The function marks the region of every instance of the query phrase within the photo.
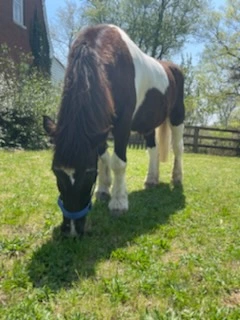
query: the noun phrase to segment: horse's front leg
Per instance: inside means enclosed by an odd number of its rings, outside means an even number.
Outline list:
[[[113,215],[120,215],[128,210],[128,197],[126,185],[126,170],[127,162],[126,153],[127,145],[130,133],[130,125],[129,127],[125,124],[124,126],[116,128],[113,133],[114,135],[114,152],[111,159],[111,166],[113,173],[113,185],[112,190],[111,199],[109,203],[109,209]]]
[[[159,164],[160,166],[159,159],[159,155],[158,144],[156,144],[155,135],[155,129],[152,133],[146,136],[145,137],[147,149],[149,157],[149,162],[147,175],[144,184],[146,188],[150,188],[155,186],[158,185],[159,181]]]
[[[104,145],[100,147],[98,153],[99,153],[98,166],[98,181],[96,194],[96,198],[99,200],[107,201],[110,197],[110,188],[112,180],[111,177],[111,160],[110,155],[107,149],[107,144],[104,144]]]
[[[112,156],[111,163],[111,167],[113,171],[114,175],[112,191],[111,199],[109,203],[109,208],[112,214],[115,215],[120,215],[126,211],[128,210],[128,198],[126,186],[126,181],[125,177],[126,171],[126,162],[125,162],[119,158],[117,154],[114,152]]]

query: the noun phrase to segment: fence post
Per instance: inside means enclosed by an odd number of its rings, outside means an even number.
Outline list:
[[[194,153],[198,153],[198,144],[199,132],[199,128],[197,127],[196,126],[194,130],[193,145],[193,151]]]

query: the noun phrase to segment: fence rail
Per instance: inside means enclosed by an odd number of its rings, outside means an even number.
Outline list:
[[[240,156],[240,130],[226,129],[222,129],[209,127],[191,126],[185,126],[184,137],[184,142],[185,150],[196,153],[209,153],[214,154],[225,155]],[[132,148],[142,149],[145,148],[145,142],[143,136],[135,133],[132,133],[129,140],[129,147]]]

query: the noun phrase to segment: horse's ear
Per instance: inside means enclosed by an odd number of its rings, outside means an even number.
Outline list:
[[[49,117],[45,115],[43,117],[43,126],[47,134],[52,138],[54,136],[56,129],[56,125],[53,120]]]

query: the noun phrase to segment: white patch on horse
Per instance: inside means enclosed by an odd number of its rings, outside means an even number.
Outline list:
[[[178,126],[172,126],[171,124],[172,138],[172,144],[174,156],[174,165],[173,169],[172,178],[174,184],[181,183],[182,183],[182,157],[184,149],[183,138],[184,124],[182,124]]]
[[[68,175],[71,183],[73,185],[75,184],[75,180],[74,176],[75,172],[75,169],[69,168],[60,168],[62,171]]]
[[[105,35],[105,29],[101,29],[98,31],[98,35],[96,39],[96,45],[100,47],[102,47],[104,35]]]
[[[98,182],[97,193],[101,193],[110,194],[109,189],[111,185],[112,180],[111,177],[110,164],[111,161],[110,156],[108,151],[106,150],[104,154],[99,158],[98,163]]]
[[[112,195],[111,200],[109,204],[109,209],[114,212],[114,211],[118,211],[120,212],[128,210],[128,199],[126,187],[125,176],[126,167],[126,163],[123,161],[114,153],[112,156],[111,161],[111,167],[114,173],[114,178],[113,182]]]
[[[72,185],[76,184],[75,183],[75,179],[74,177],[75,171],[75,169],[71,168],[59,167],[54,167],[55,170],[62,171],[68,176]]]
[[[147,186],[156,185],[159,183],[159,157],[158,146],[155,147],[147,149],[149,156],[149,163],[147,176],[145,181],[145,185]]]
[[[160,63],[155,59],[149,56],[142,51],[137,46],[129,37],[125,32],[116,26],[112,25],[113,28],[117,28],[123,40],[126,44],[131,54],[135,69],[135,82],[136,98],[137,98],[135,111],[133,117],[137,110],[143,102],[147,92],[151,89],[155,88],[159,90],[163,94],[165,94],[167,89],[169,85],[169,80],[166,72]]]

